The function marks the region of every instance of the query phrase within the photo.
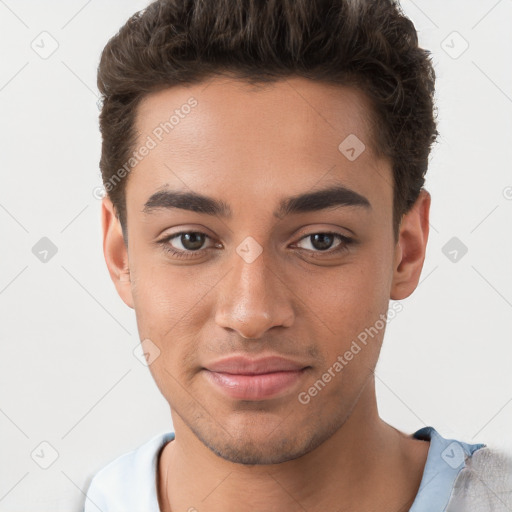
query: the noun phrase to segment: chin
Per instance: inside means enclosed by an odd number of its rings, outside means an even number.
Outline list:
[[[251,426],[245,428],[241,427],[228,429],[221,429],[212,435],[211,429],[206,436],[201,432],[193,431],[203,444],[218,456],[232,463],[247,465],[264,465],[277,464],[296,459],[308,453],[322,442],[321,435],[315,434],[319,437],[311,439],[302,433],[302,437],[298,437],[299,429],[294,428],[289,432],[274,426],[270,429],[267,422],[267,427],[263,424],[259,426],[257,422],[252,422]]]

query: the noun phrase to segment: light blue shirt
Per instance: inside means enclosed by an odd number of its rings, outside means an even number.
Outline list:
[[[157,496],[157,465],[160,451],[166,443],[174,439],[174,432],[165,432],[158,435],[136,449],[117,458],[108,464],[94,476],[87,492],[84,512],[156,512],[160,512]],[[418,492],[409,512],[443,512],[448,504],[455,480],[460,471],[466,466],[467,459],[471,457],[475,451],[485,446],[484,444],[472,444],[444,438],[431,426],[426,426],[411,435],[417,439],[430,440],[430,444],[422,478]]]
[[[472,456],[475,451],[486,445],[481,443],[471,444],[442,437],[433,427],[427,426],[415,432],[412,436],[417,439],[430,440],[430,445],[422,478],[418,492],[409,512],[441,512],[445,510],[450,498],[455,480],[460,471],[465,467],[467,458]]]

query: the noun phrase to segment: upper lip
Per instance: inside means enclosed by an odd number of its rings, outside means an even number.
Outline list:
[[[235,374],[249,375],[262,374],[283,371],[296,371],[304,369],[307,365],[302,364],[279,356],[269,356],[257,359],[252,359],[245,356],[232,356],[215,361],[207,365],[206,369],[211,371]]]

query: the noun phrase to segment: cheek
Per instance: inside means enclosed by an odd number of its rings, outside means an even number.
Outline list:
[[[153,280],[157,273],[153,272],[151,280],[140,275],[135,282],[134,305],[139,336],[143,344],[148,343],[142,340],[150,340],[149,344],[159,356],[148,366],[157,384],[164,396],[169,389],[174,389],[176,380],[181,381],[187,377],[180,374],[185,367],[184,361],[189,353],[194,353],[193,340],[197,339],[197,335],[192,329],[190,318],[190,311],[193,297],[188,297],[183,289],[177,288],[166,279]]]
[[[391,273],[387,263],[370,251],[361,252],[346,263],[331,270],[304,276],[305,303],[311,311],[316,313],[328,329],[336,333],[354,334],[358,330],[374,323],[381,313],[386,311],[390,295]]]
[[[154,264],[142,265],[136,268],[132,280],[132,291],[137,318],[141,325],[160,335],[166,332],[174,325],[178,330],[181,324],[186,325],[190,316],[196,314],[201,311],[201,298],[205,296],[211,288],[209,281],[186,267],[176,267],[161,262]]]
[[[149,340],[156,345],[158,356],[149,364],[149,369],[161,393],[167,398],[175,394],[180,394],[181,386],[188,384],[198,363],[196,357],[200,349],[198,345],[199,332],[205,312],[201,299],[208,291],[206,284],[197,283],[193,280],[187,278],[181,270],[153,266],[149,266],[138,272],[132,282],[135,313],[140,340]]]
[[[306,288],[308,291],[306,303],[310,312],[309,318],[319,317],[324,340],[317,338],[319,344],[324,346],[326,369],[330,368],[341,355],[345,385],[351,385],[360,379],[363,367],[373,368],[377,360],[386,326],[385,317],[389,305],[390,283],[390,273],[387,260],[378,256],[382,251],[363,251],[348,264],[339,267],[324,278],[308,280]]]
[[[174,267],[164,262],[159,262],[140,266],[134,269],[132,281],[132,291],[139,335],[141,340],[148,338],[158,346],[162,356],[155,363],[154,371],[164,371],[163,367],[175,374],[186,368],[193,368],[198,364],[195,358],[200,351],[201,330],[212,315],[211,304],[212,291],[218,279],[217,274],[211,276],[204,273],[199,274],[194,267]]]

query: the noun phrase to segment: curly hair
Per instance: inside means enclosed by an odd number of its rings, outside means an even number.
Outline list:
[[[419,47],[417,33],[412,21],[405,16],[397,0],[157,0],[132,16],[108,42],[103,50],[98,70],[98,86],[103,102],[100,118],[102,149],[100,164],[103,183],[113,204],[127,242],[125,188],[126,180],[119,180],[119,171],[126,168],[136,141],[135,123],[137,107],[144,96],[162,88],[201,82],[207,78],[228,73],[254,84],[271,82],[293,76],[359,88],[370,100],[372,121],[371,141],[377,155],[389,158],[393,172],[393,231],[396,242],[402,215],[410,211],[424,184],[431,147],[438,135],[434,107],[435,74],[429,51]]]

